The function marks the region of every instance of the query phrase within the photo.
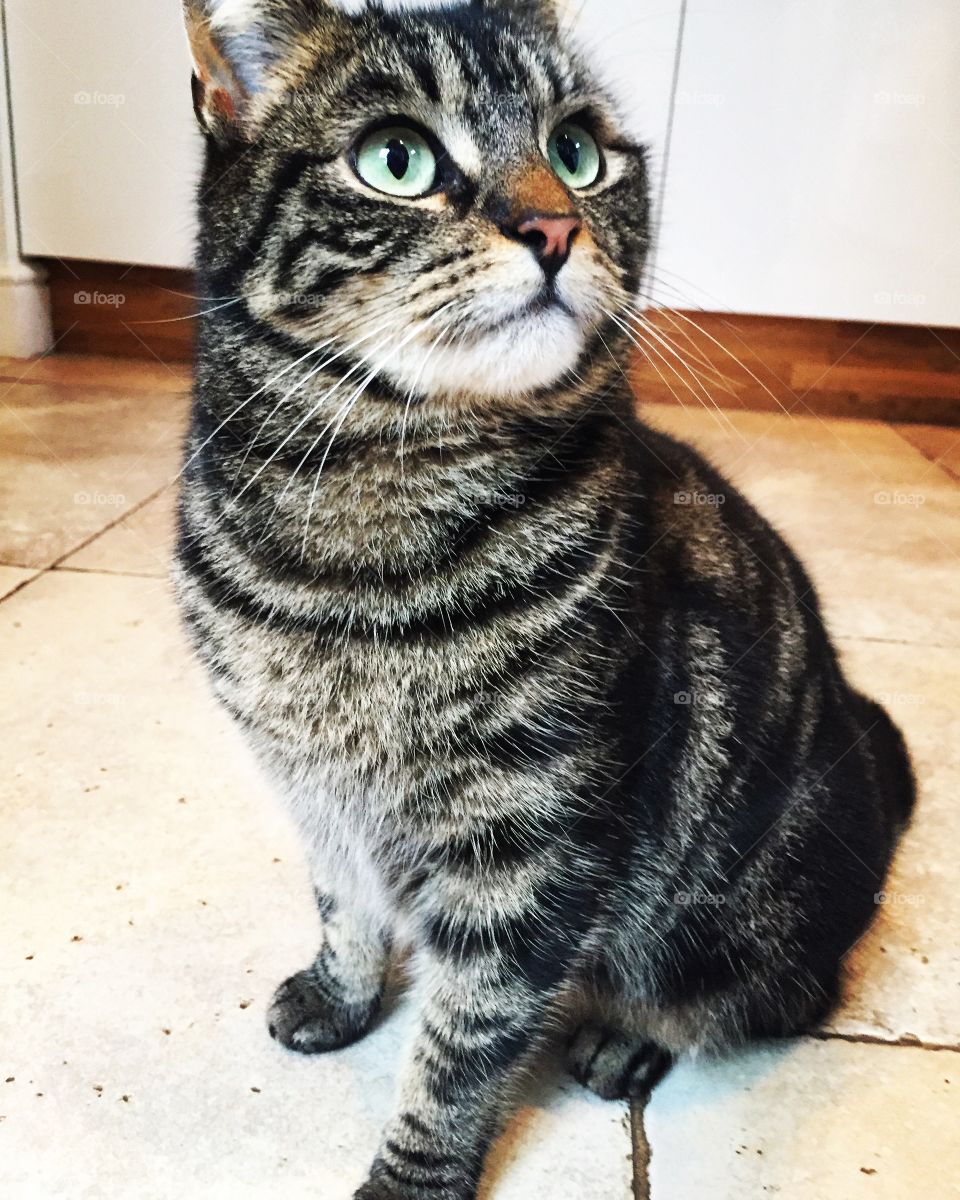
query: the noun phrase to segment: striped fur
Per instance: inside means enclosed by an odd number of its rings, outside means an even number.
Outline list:
[[[291,806],[313,866],[325,936],[315,963],[279,988],[270,1015],[271,1033],[292,1050],[326,1051],[363,1036],[376,1016],[391,945],[412,945],[421,1026],[363,1198],[470,1198],[519,1073],[557,1029],[568,1028],[571,1070],[603,1096],[641,1095],[680,1053],[728,1048],[754,1036],[792,1033],[822,1018],[836,998],[843,955],[868,924],[913,793],[907,753],[887,714],[845,683],[805,571],[765,521],[698,454],[639,423],[622,371],[623,335],[609,313],[636,289],[648,242],[644,154],[620,133],[614,108],[539,5],[503,1],[418,11],[345,13],[317,0],[186,1],[199,78],[194,92],[209,144],[201,198],[200,274],[212,310],[201,319],[194,411],[184,474],[177,581],[185,621],[216,691]],[[527,311],[544,278],[531,249],[502,235],[503,214],[545,189],[544,138],[572,112],[590,122],[607,155],[603,180],[566,200],[584,224],[557,282],[557,303]],[[420,202],[373,195],[349,169],[349,148],[369,122],[399,113],[426,126],[448,149],[449,187]]]

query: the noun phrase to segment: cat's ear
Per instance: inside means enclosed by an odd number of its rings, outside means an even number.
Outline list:
[[[345,19],[327,0],[183,0],[184,18],[194,64],[193,93],[195,110],[201,126],[216,138],[249,137],[255,129],[258,118],[283,90],[296,82],[298,61],[308,53],[308,33],[315,41],[319,26],[330,26],[329,34]]]

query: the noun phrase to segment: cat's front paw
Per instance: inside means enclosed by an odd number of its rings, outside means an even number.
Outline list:
[[[404,1184],[391,1180],[371,1179],[354,1194],[353,1200],[475,1200],[476,1196],[475,1190],[464,1191],[440,1190],[434,1187],[419,1187],[415,1184]]]
[[[476,1188],[472,1183],[465,1181],[459,1184],[453,1181],[441,1183],[434,1179],[425,1180],[420,1184],[412,1178],[406,1180],[392,1177],[375,1166],[371,1177],[354,1195],[353,1200],[476,1200]]]
[[[348,1003],[338,998],[336,988],[326,979],[320,977],[315,968],[309,968],[288,978],[277,990],[268,1011],[268,1029],[271,1036],[289,1049],[302,1053],[321,1053],[341,1048],[358,1040],[368,1032],[376,1016],[380,1003],[379,993],[365,1004]]]

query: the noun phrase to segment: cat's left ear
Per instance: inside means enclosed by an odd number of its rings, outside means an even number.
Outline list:
[[[183,0],[184,19],[194,63],[193,91],[195,111],[202,127],[219,140],[252,136],[259,117],[279,94],[296,83],[298,66],[314,51],[321,32],[332,37],[345,19],[327,0]]]

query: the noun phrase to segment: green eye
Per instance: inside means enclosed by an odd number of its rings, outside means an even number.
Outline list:
[[[371,187],[381,192],[405,198],[415,198],[423,196],[434,189],[437,177],[437,159],[424,137],[413,129],[397,126],[378,130],[363,140],[356,154],[356,169],[361,179]]]
[[[580,126],[572,122],[563,122],[549,138],[548,149],[549,159],[552,167],[562,182],[573,188],[580,189],[588,187],[597,181],[601,174],[602,164],[601,152],[594,137]]]

